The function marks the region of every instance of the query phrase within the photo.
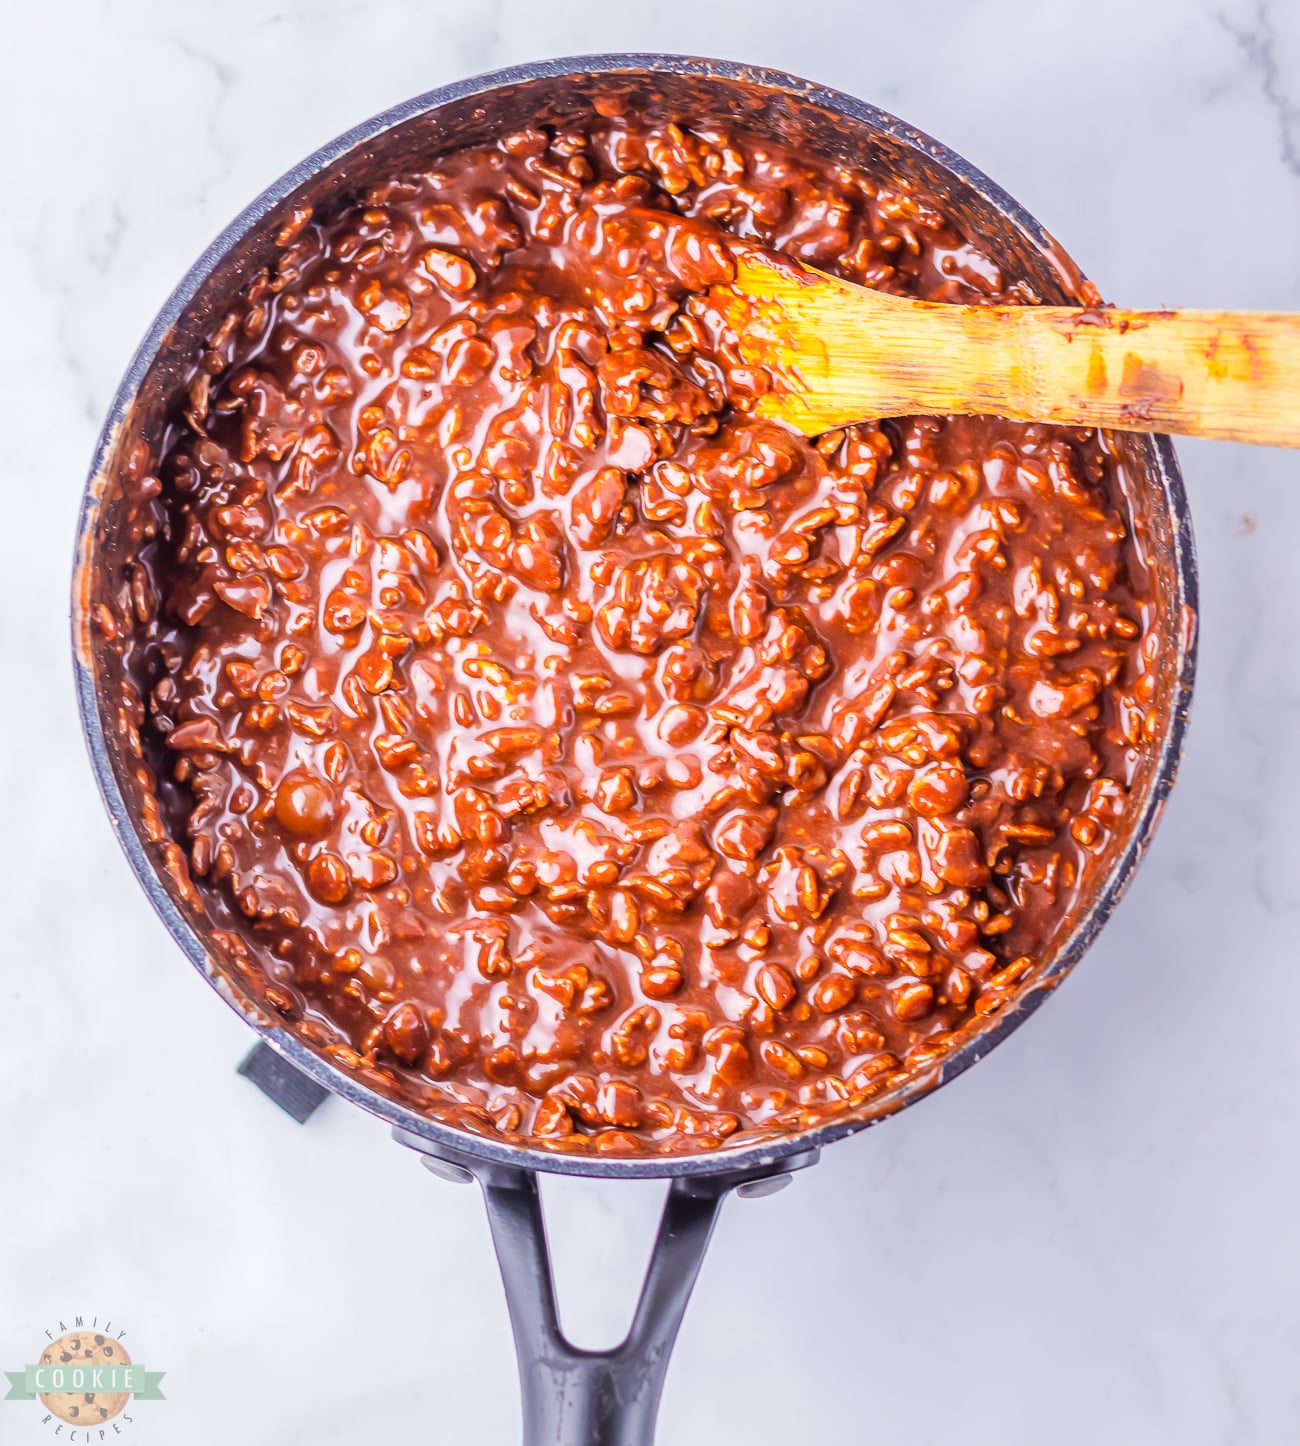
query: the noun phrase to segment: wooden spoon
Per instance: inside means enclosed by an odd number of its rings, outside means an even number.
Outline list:
[[[744,362],[769,374],[772,385],[755,410],[811,436],[864,419],[917,414],[984,414],[1077,426],[1164,432],[1292,447],[1300,446],[1300,314],[1203,311],[1123,311],[1104,307],[974,306],[917,301],[853,285],[769,251],[747,245],[736,248],[736,282],[709,292],[737,336]]]

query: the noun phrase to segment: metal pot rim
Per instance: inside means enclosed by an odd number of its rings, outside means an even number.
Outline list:
[[[897,1107],[861,1118],[834,1119],[811,1130],[762,1138],[754,1143],[705,1153],[621,1158],[553,1152],[507,1143],[437,1122],[372,1090],[319,1055],[282,1025],[244,1006],[226,988],[219,991],[272,1048],[327,1090],[450,1154],[515,1168],[608,1178],[690,1177],[756,1170],[817,1149],[878,1122],[966,1072],[1029,1018],[1088,949],[1115,908],[1151,839],[1178,770],[1194,679],[1196,651],[1197,572],[1189,509],[1178,463],[1168,437],[1154,437],[1155,469],[1170,505],[1178,605],[1185,620],[1175,681],[1168,702],[1170,719],[1141,812],[1096,896],[1044,973],[995,1023],[953,1052],[928,1080],[910,1083]],[[222,259],[281,202],[308,181],[382,133],[451,103],[514,84],[555,77],[631,73],[710,77],[783,92],[869,126],[933,160],[979,194],[1041,253],[1059,255],[1055,241],[1018,202],[962,157],[897,118],[852,96],[777,71],[733,62],[667,54],[612,53],[560,58],[508,67],[431,90],[374,116],[320,148],[271,184],[222,231],[192,266],[164,304],[122,378],[95,449],[78,522],[76,558],[88,557],[99,510],[102,474],[112,461],[118,433],[169,334]],[[132,871],[174,940],[209,982],[217,987],[208,952],[164,885],[161,872],[146,850],[117,781],[109,754],[93,669],[78,642],[87,635],[79,590],[74,584],[73,659],[79,712],[98,787]]]

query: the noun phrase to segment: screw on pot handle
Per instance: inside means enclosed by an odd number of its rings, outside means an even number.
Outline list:
[[[622,1343],[607,1351],[579,1349],[566,1339],[560,1325],[536,1174],[515,1167],[484,1164],[439,1148],[397,1129],[394,1136],[423,1154],[431,1171],[452,1179],[479,1179],[506,1292],[519,1366],[524,1422],[524,1446],[653,1446],[658,1406],[671,1352],[723,1200],[733,1189],[742,1195],[767,1194],[785,1184],[790,1172],[816,1162],[815,1149],[757,1169],[672,1180],[632,1324]]]

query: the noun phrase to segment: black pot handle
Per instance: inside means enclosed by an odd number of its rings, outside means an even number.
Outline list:
[[[477,1179],[482,1189],[509,1308],[521,1381],[524,1446],[653,1446],[657,1411],[672,1349],[722,1204],[729,1193],[748,1198],[773,1193],[788,1184],[790,1173],[815,1163],[820,1152],[815,1148],[755,1167],[672,1179],[631,1328],[621,1344],[607,1351],[580,1350],[565,1337],[560,1326],[536,1173],[513,1166],[486,1163],[401,1129],[393,1129],[394,1139],[421,1154],[424,1165],[442,1178],[460,1182]],[[238,1069],[300,1124],[312,1114],[328,1092],[279,1056],[270,1046],[259,1042]]]
[[[745,1197],[771,1193],[787,1183],[790,1172],[814,1163],[819,1152],[812,1150],[759,1168],[672,1180],[631,1328],[621,1344],[605,1352],[580,1349],[567,1340],[560,1327],[536,1174],[516,1167],[485,1164],[397,1129],[394,1138],[421,1153],[432,1172],[457,1181],[477,1178],[482,1189],[506,1293],[518,1359],[523,1409],[523,1446],[653,1446],[658,1405],[673,1345],[723,1201],[732,1190]]]

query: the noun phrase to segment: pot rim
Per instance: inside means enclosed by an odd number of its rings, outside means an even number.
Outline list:
[[[959,155],[904,121],[851,95],[772,69],[735,62],[672,54],[612,53],[559,58],[510,66],[436,88],[376,114],[315,151],[266,188],[208,246],[175,288],[139,345],[119,385],[94,451],[78,521],[72,616],[75,684],[82,726],[100,794],[132,870],[168,931],[210,985],[288,1062],[331,1092],[426,1142],[431,1152],[551,1173],[609,1178],[671,1178],[759,1170],[868,1128],[926,1097],[970,1068],[1024,1023],[1087,951],[1115,908],[1151,841],[1178,771],[1194,681],[1197,645],[1197,570],[1189,507],[1176,456],[1168,436],[1154,436],[1154,472],[1168,501],[1173,532],[1174,574],[1183,624],[1165,734],[1142,809],[1094,898],[1044,972],[992,1025],[952,1052],[929,1077],[906,1083],[897,1102],[858,1118],[837,1118],[803,1132],[765,1136],[749,1144],[693,1154],[616,1157],[555,1152],[505,1142],[436,1121],[371,1089],[311,1049],[288,1029],[238,998],[212,964],[209,952],[171,897],[159,867],[147,851],[113,770],[89,652],[81,642],[90,635],[78,579],[83,558],[90,558],[105,473],[142,385],[172,330],[224,257],[290,194],[380,134],[451,103],[528,81],[582,75],[661,74],[738,82],[800,98],[879,131],[941,166],[982,197],[1039,252],[1058,262],[1064,258],[1056,242],[1014,198]]]

